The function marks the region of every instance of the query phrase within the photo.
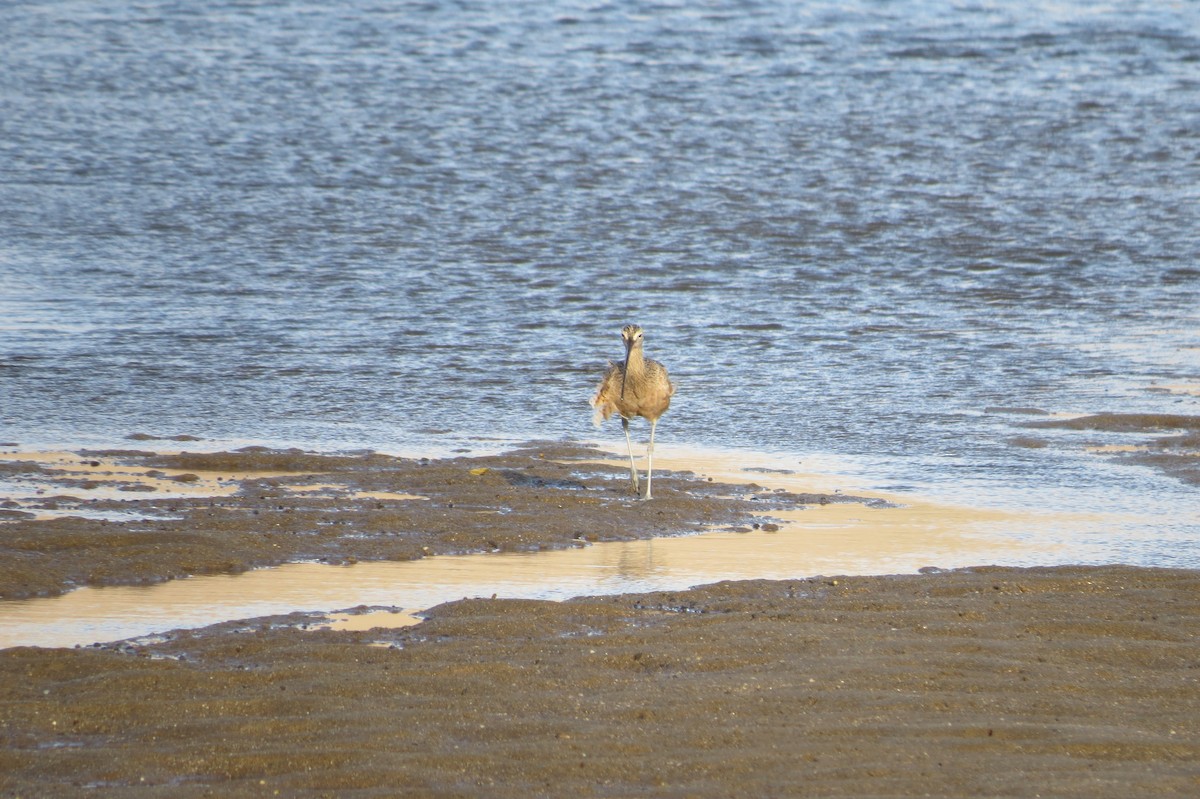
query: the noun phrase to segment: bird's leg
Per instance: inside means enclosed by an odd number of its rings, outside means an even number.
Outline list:
[[[651,428],[649,442],[647,450],[648,468],[646,483],[647,488],[645,498],[647,500],[651,499],[651,493],[653,460],[654,440],[655,432],[657,421],[653,420],[651,423]]]
[[[629,422],[627,418],[622,417],[622,422],[627,442],[627,450],[630,458],[631,478],[632,483],[635,494],[640,493],[639,479],[632,451],[632,445],[629,430]]]

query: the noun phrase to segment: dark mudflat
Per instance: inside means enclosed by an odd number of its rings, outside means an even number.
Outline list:
[[[474,600],[439,606],[419,627],[363,632],[305,632],[281,618],[173,634],[163,643],[65,650],[22,648],[0,651],[0,794],[6,796],[221,797],[848,796],[1193,797],[1200,791],[1200,579],[1196,572],[1066,567],[1030,570],[985,569],[924,575],[727,583],[684,592],[553,602]]]

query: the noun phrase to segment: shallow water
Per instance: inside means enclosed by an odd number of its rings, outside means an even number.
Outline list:
[[[1084,451],[1089,444],[1127,443],[1120,436],[1038,432],[1044,446],[1013,446],[1027,417],[995,408],[1198,414],[1200,370],[1200,7],[1193,3],[653,2],[249,4],[73,1],[0,7],[0,441],[31,449],[132,446],[126,435],[197,436],[208,449],[234,442],[436,455],[532,438],[593,437],[586,399],[628,320],[647,328],[647,353],[666,362],[679,388],[659,440],[846,463],[869,484],[952,504],[1133,515],[1096,548],[1117,561],[1200,567],[1196,487]],[[620,444],[614,425],[599,440]]]
[[[429,558],[410,562],[361,563],[351,566],[292,564],[235,576],[196,577],[151,587],[83,588],[61,597],[8,602],[0,626],[0,648],[17,645],[70,646],[138,637],[181,627],[197,627],[228,620],[304,611],[326,611],[358,605],[400,607],[405,613],[377,612],[360,617],[331,614],[343,626],[397,626],[419,620],[412,615],[441,603],[468,597],[497,595],[512,598],[565,599],[576,596],[685,588],[722,579],[795,578],[834,571],[838,574],[913,572],[932,561],[958,567],[974,564],[982,547],[961,545],[945,530],[943,540],[909,541],[912,551],[893,541],[878,552],[868,548],[882,539],[853,521],[820,519],[815,525],[863,536],[834,552],[827,544],[811,542],[813,530],[770,533],[713,533],[702,536],[599,544],[572,550],[530,554],[487,554]]]
[[[308,4],[72,3],[6,5],[0,12],[0,218],[5,226],[0,261],[5,438],[31,446],[118,439],[135,431],[335,446],[444,449],[482,438],[589,434],[586,398],[606,359],[620,356],[619,326],[632,319],[648,328],[647,351],[668,363],[680,390],[662,433],[679,441],[774,450],[818,450],[906,460],[933,479],[960,473],[930,460],[948,457],[989,478],[1037,470],[1037,459],[1003,445],[1008,419],[981,416],[992,405],[1088,412],[1111,407],[1178,410],[1181,398],[1146,392],[1152,384],[1200,380],[1200,80],[1200,10],[1193,4],[702,3]]]

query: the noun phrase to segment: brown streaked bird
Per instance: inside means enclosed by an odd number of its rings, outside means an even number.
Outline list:
[[[657,361],[643,357],[643,329],[635,324],[625,325],[621,332],[627,355],[622,363],[610,363],[591,403],[594,409],[593,422],[597,427],[615,413],[621,417],[629,452],[631,476],[634,492],[640,494],[639,478],[633,455],[628,421],[639,416],[648,419],[651,427],[647,456],[648,466],[644,499],[651,499],[652,465],[655,431],[658,419],[668,408],[675,389],[664,366]]]

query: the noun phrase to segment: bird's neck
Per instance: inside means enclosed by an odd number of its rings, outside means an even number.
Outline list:
[[[626,374],[639,374],[644,371],[645,365],[642,347],[638,344],[630,348],[627,353],[625,368]]]

